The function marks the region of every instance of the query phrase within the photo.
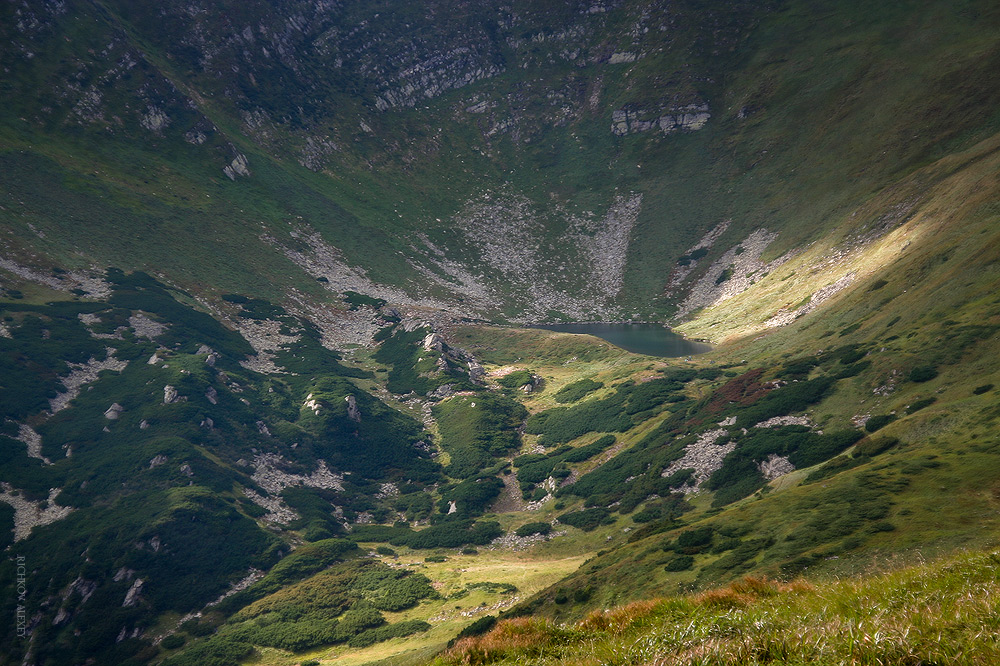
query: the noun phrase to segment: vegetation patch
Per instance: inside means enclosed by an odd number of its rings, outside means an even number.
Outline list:
[[[587,395],[603,387],[605,383],[588,378],[585,378],[568,384],[560,389],[554,394],[553,399],[557,402],[563,404],[575,402],[581,399]]]

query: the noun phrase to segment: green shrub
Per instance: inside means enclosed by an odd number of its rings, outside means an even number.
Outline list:
[[[710,545],[713,537],[714,531],[711,525],[699,528],[685,531],[679,534],[677,538],[677,548],[685,551],[694,550],[694,552],[698,552]]]
[[[868,438],[858,443],[854,450],[854,456],[858,456],[873,457],[882,453],[899,444],[899,439],[894,437],[884,437]]]
[[[935,378],[938,374],[936,367],[928,364],[915,367],[911,370],[908,376],[909,380],[916,383],[921,383],[929,381]]]
[[[186,638],[182,635],[174,633],[168,636],[163,639],[160,644],[164,649],[171,650],[181,647],[186,643]]]
[[[546,522],[533,522],[520,526],[514,533],[519,537],[526,537],[538,534],[544,535],[550,533],[552,528],[550,524]]]
[[[250,658],[255,652],[252,645],[230,638],[213,637],[207,641],[195,645],[178,655],[170,657],[161,662],[165,666],[237,666],[244,661]]]
[[[206,622],[201,622],[196,619],[190,619],[180,625],[180,629],[192,636],[201,637],[212,634],[215,630],[213,626]]]
[[[345,295],[344,302],[350,305],[350,310],[356,310],[365,305],[377,310],[386,304],[385,300],[380,298],[376,298],[352,291],[345,291],[344,294]]]
[[[575,402],[587,395],[603,387],[603,382],[585,378],[572,383],[568,384],[555,393],[553,397],[556,402],[565,404]]]
[[[484,634],[491,630],[496,624],[497,618],[492,615],[486,615],[476,620],[472,623],[464,628],[457,634],[455,638],[449,641],[449,648],[456,641],[462,638],[469,637],[479,636]]]
[[[890,413],[885,415],[876,415],[869,418],[865,424],[865,431],[872,433],[884,427],[898,418]]]
[[[930,397],[921,399],[914,402],[906,408],[906,412],[908,415],[916,412],[936,402],[937,398],[932,396]]]
[[[510,373],[496,379],[497,383],[506,388],[517,388],[532,383],[533,379],[533,375],[530,370],[522,369]]]
[[[694,559],[692,555],[678,555],[667,561],[667,562],[663,569],[668,572],[677,572],[689,570],[693,567]]]
[[[376,549],[376,553],[380,555],[394,557],[398,554],[393,549],[386,546],[378,546]]]
[[[429,630],[431,625],[421,620],[408,620],[364,631],[355,636],[348,641],[348,645],[353,648],[367,647],[376,643],[392,638],[403,637]]]
[[[610,520],[610,511],[602,507],[596,507],[590,509],[562,514],[558,517],[558,521],[563,524],[569,525],[585,531],[591,531],[595,529],[604,522]]]
[[[986,393],[994,388],[994,384],[985,384],[975,388],[973,391],[973,395],[980,395]]]

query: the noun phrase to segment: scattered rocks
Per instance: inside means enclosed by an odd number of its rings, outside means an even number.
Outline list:
[[[711,306],[729,299],[747,290],[762,274],[770,272],[788,260],[789,256],[785,255],[766,264],[758,259],[778,234],[759,228],[740,243],[730,249],[711,265],[704,275],[692,286],[687,296],[674,318],[679,319],[699,308]]]
[[[359,408],[358,408],[356,399],[354,395],[349,395],[344,397],[347,404],[347,414],[348,418],[356,422],[361,422],[361,413]]]
[[[525,197],[510,190],[487,192],[469,201],[453,219],[452,224],[478,252],[484,265],[490,267],[523,295],[520,306],[526,308],[522,318],[529,321],[546,319],[553,309],[579,319],[607,318],[617,313],[617,304],[614,299],[621,287],[631,232],[641,208],[642,196],[636,193],[616,196],[603,218],[591,213],[575,215],[565,211],[557,211],[563,218],[566,231],[557,239],[548,238],[553,225],[544,222],[542,210]]]
[[[719,446],[714,443],[729,433],[724,429],[716,429],[702,433],[695,442],[687,446],[683,457],[675,461],[661,473],[661,477],[667,477],[683,469],[695,469],[693,482],[681,488],[682,493],[689,494],[698,491],[701,484],[705,481],[716,471],[721,468],[723,459],[737,447],[734,441]]]
[[[112,292],[111,287],[103,278],[103,272],[95,268],[93,274],[76,271],[67,271],[56,274],[40,269],[36,269],[21,265],[10,259],[0,257],[0,268],[16,275],[22,279],[60,291],[69,292],[75,289],[82,291],[85,298],[104,299],[110,297]]]
[[[181,397],[175,387],[171,385],[165,385],[163,391],[164,395],[163,400],[163,404],[173,404],[181,401]]]
[[[252,478],[258,485],[271,495],[279,495],[286,487],[298,485],[343,491],[343,476],[332,472],[328,469],[325,460],[318,460],[318,469],[307,476],[287,473],[277,467],[285,462],[279,454],[260,454],[254,458],[253,464],[255,469]]]
[[[531,548],[540,543],[548,541],[568,533],[564,530],[553,530],[546,534],[538,534],[522,537],[517,536],[514,531],[507,533],[502,536],[495,539],[489,544],[491,548],[495,548],[507,551],[523,551]]]
[[[34,527],[46,525],[66,517],[73,511],[72,507],[59,506],[55,501],[62,489],[56,488],[50,489],[48,499],[40,502],[34,502],[26,499],[8,483],[0,481],[0,500],[12,506],[15,512],[14,521],[14,529],[15,541],[19,541],[28,537]]]
[[[629,52],[616,52],[612,54],[608,60],[608,64],[615,65],[615,64],[632,63],[636,61],[639,56],[635,53]]]
[[[280,497],[263,496],[251,489],[244,489],[244,493],[246,497],[259,506],[265,509],[268,513],[262,517],[265,522],[277,524],[287,524],[299,518],[297,513],[286,505]]]
[[[171,122],[170,117],[157,107],[150,105],[147,108],[147,112],[140,117],[140,125],[146,129],[160,134]]]
[[[449,397],[454,394],[454,385],[449,383],[450,384],[444,384],[427,393],[427,397],[432,399],[439,400]]]
[[[760,462],[758,466],[765,479],[770,481],[791,472],[795,470],[794,466],[787,457],[777,455],[772,453],[768,456],[767,460]]]
[[[140,600],[140,594],[145,582],[142,578],[137,578],[127,592],[124,600],[121,606],[128,608],[136,605]]]
[[[207,604],[206,607],[211,607],[217,605],[230,596],[248,588],[255,583],[264,577],[265,572],[255,568],[250,568],[249,573],[244,578],[237,582],[232,584],[229,589],[215,600]]]
[[[752,427],[757,428],[770,428],[788,426],[804,426],[814,428],[815,424],[806,416],[776,416],[756,424]]]
[[[134,314],[129,317],[129,323],[136,337],[145,338],[152,340],[166,332],[167,326],[150,318],[143,313],[139,312]]]
[[[265,374],[279,374],[284,371],[274,363],[276,353],[288,345],[298,341],[301,336],[297,331],[293,335],[282,334],[282,323],[274,320],[241,319],[236,323],[239,331],[255,350],[256,355],[240,362],[243,367]]]
[[[41,460],[44,464],[49,465],[54,464],[42,455],[42,439],[41,435],[28,425],[22,424],[18,424],[19,431],[16,439],[25,443],[27,448],[27,456]]]
[[[809,301],[800,307],[793,310],[781,309],[763,324],[767,328],[774,328],[786,325],[816,309],[820,305],[831,298],[837,293],[848,287],[856,279],[856,273],[852,271],[833,282],[822,288],[811,295]]]
[[[725,220],[717,225],[700,239],[700,241],[686,251],[685,256],[689,256],[701,250],[708,250],[712,248],[720,236],[729,228],[731,221]],[[691,257],[686,265],[677,264],[672,271],[668,283],[667,290],[670,291],[680,286],[687,277],[695,268],[698,264],[698,260]]]
[[[669,107],[652,110],[629,106],[612,112],[611,132],[617,136],[644,132],[657,129],[666,134],[681,131],[696,131],[702,129],[711,117],[707,103],[698,103],[677,107]]]
[[[106,358],[100,362],[93,358],[84,364],[66,363],[71,369],[71,373],[61,380],[67,392],[59,394],[55,397],[50,399],[50,413],[54,414],[66,408],[71,401],[78,395],[82,386],[97,380],[100,372],[104,370],[121,371],[128,365],[128,361],[120,361],[114,358],[115,349],[108,347],[106,351]]]
[[[234,181],[239,177],[247,177],[251,175],[248,166],[248,161],[245,155],[238,153],[231,163],[223,168],[224,173],[229,179]]]

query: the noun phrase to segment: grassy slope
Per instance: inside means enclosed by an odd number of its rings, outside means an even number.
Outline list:
[[[536,618],[508,620],[480,639],[466,639],[434,663],[611,665],[636,663],[703,664],[911,663],[990,664],[1000,656],[996,635],[998,554],[994,551],[957,557],[888,574],[870,573],[858,579],[814,585],[804,581],[781,584],[765,579],[749,578],[707,593],[639,603],[592,615],[572,626],[558,626]]]

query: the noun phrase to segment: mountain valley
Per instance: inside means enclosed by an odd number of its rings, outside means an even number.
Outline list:
[[[661,1],[265,0],[138,3],[125,0],[8,0],[0,15],[0,507],[1,665],[524,664],[994,663],[1000,512],[1000,356],[1000,9],[987,2]],[[658,322],[704,347],[703,353],[671,357],[630,353],[599,338],[529,327],[576,322]]]

